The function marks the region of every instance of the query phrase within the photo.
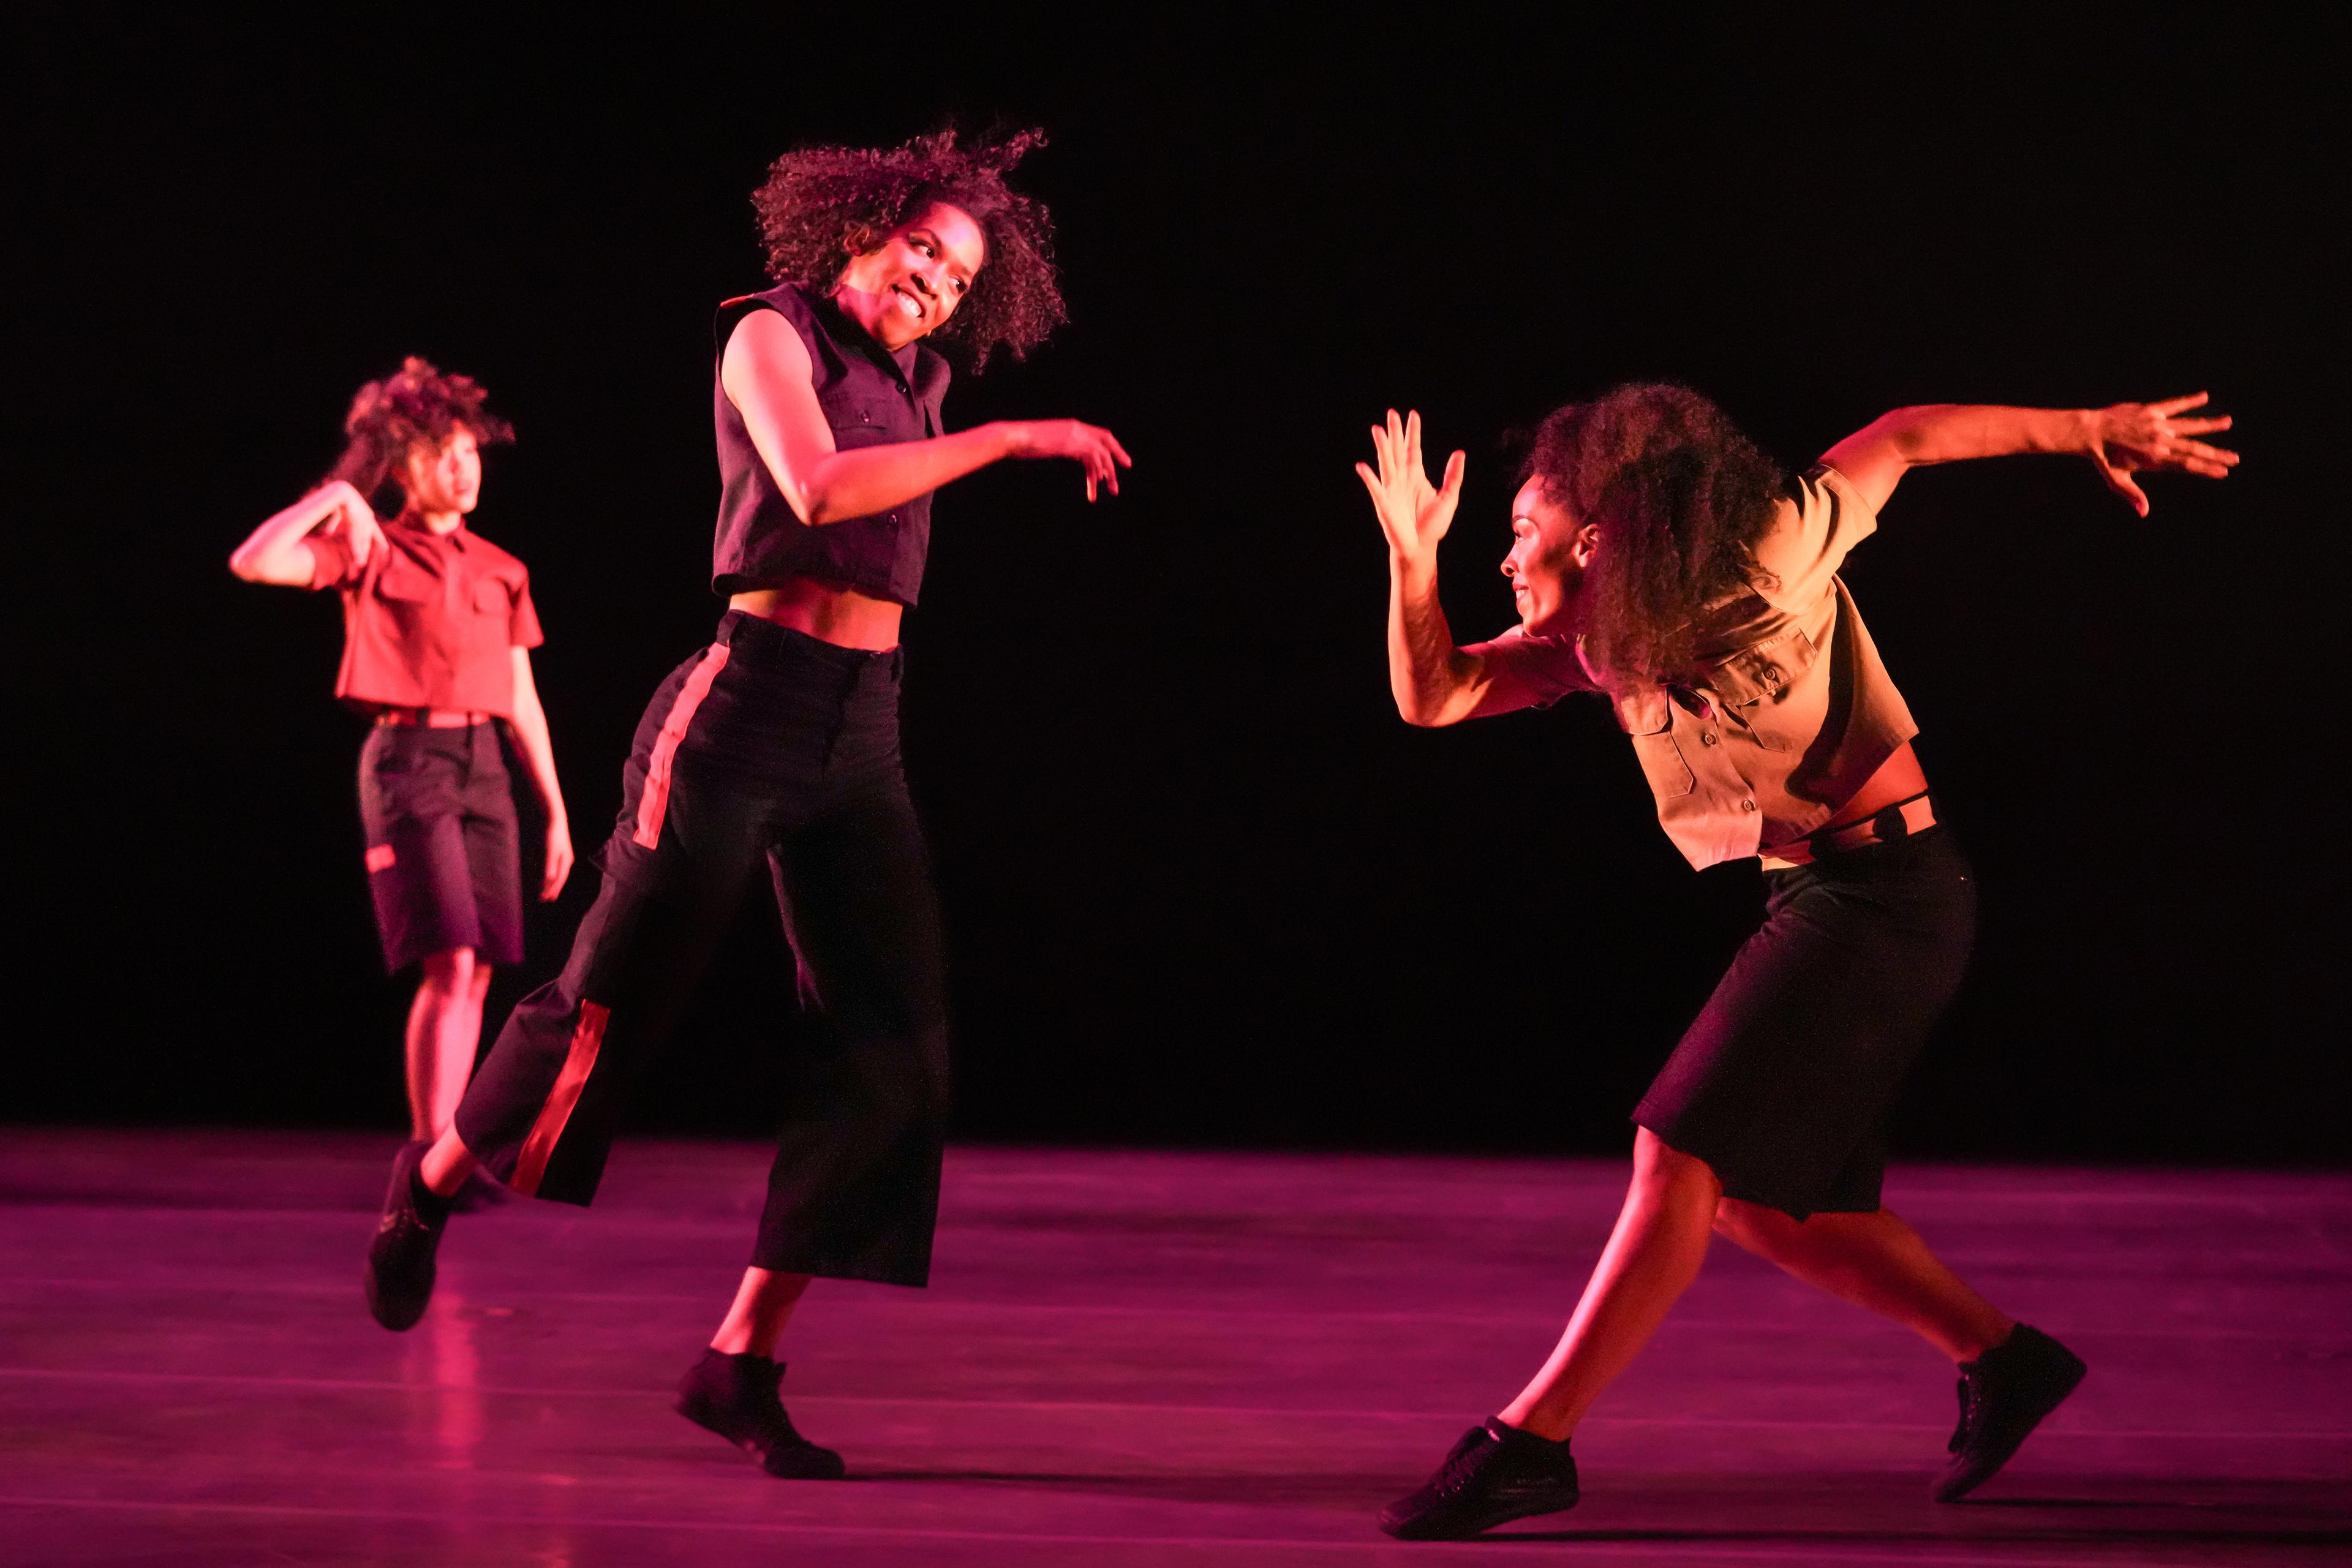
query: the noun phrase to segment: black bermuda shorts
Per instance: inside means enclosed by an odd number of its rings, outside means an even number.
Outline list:
[[[1868,1213],[1880,1208],[1886,1126],[1905,1074],[1959,984],[1976,930],[1974,876],[1948,828],[1937,825],[1912,836],[1767,874],[1768,910],[1634,1112],[1633,1119],[1673,1148],[1706,1161],[1722,1181],[1725,1195],[1780,1210],[1801,1220],[1814,1213]]]
[[[518,826],[509,777],[495,721],[458,728],[376,726],[362,747],[358,772],[360,806],[366,837],[365,863],[387,971],[395,973],[436,952],[470,947],[481,962],[501,966],[519,963],[523,956]]]

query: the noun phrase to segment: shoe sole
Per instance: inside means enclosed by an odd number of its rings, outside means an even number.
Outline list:
[[[2087,1373],[2087,1363],[2074,1357],[2074,1365],[2063,1384],[2022,1429],[2002,1447],[1988,1453],[1991,1462],[1979,1470],[1962,1477],[1947,1476],[1937,1482],[1930,1493],[1934,1501],[1944,1503],[1958,1501],[1998,1474],[2011,1460],[2042,1423],[2062,1405],[2081,1384]]]
[[[1567,1511],[1577,1505],[1581,1493],[1570,1496],[1565,1501],[1545,1501],[1522,1507],[1499,1507],[1483,1511],[1471,1521],[1450,1523],[1443,1528],[1410,1521],[1394,1521],[1385,1512],[1379,1521],[1381,1530],[1391,1537],[1402,1541],[1460,1540],[1473,1538],[1516,1520]]]
[[[725,1439],[754,1460],[764,1472],[778,1479],[827,1480],[845,1479],[845,1464],[839,1457],[811,1443],[808,1447],[829,1457],[824,1460],[814,1461],[811,1468],[778,1470],[770,1464],[767,1454],[753,1442],[737,1436],[712,1418],[709,1406],[701,1399],[681,1394],[673,1404],[677,1413],[696,1425]]]

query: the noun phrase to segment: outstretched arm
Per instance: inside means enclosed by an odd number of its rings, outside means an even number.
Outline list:
[[[1387,639],[1391,691],[1402,718],[1417,727],[1439,727],[1535,705],[1559,694],[1561,687],[1537,670],[1538,645],[1512,637],[1467,647],[1456,646],[1438,595],[1436,553],[1456,510],[1466,458],[1458,449],[1450,456],[1442,484],[1433,487],[1426,477],[1417,411],[1402,419],[1391,409],[1384,426],[1371,426],[1379,468],[1359,462],[1355,468],[1370,493],[1389,545],[1390,593]]]
[[[780,489],[801,521],[815,526],[869,515],[898,506],[994,462],[1010,458],[1068,458],[1081,464],[1089,502],[1102,485],[1118,494],[1117,468],[1132,461],[1109,431],[1075,420],[1000,421],[930,439],[838,451],[815,395],[807,348],[793,327],[777,311],[759,309],[743,317],[730,333],[721,359],[720,382]]]
[[[367,502],[351,484],[339,479],[331,481],[265,521],[233,552],[228,564],[233,574],[246,581],[308,588],[314,583],[315,559],[301,542],[322,526],[348,528],[352,556],[363,564],[379,536],[377,521]]]
[[[2151,404],[2120,404],[2102,409],[2046,410],[1989,405],[1921,405],[1896,409],[1832,447],[1822,458],[1846,477],[1875,509],[1882,507],[1909,468],[1961,459],[2032,453],[2085,456],[2098,468],[2105,481],[2143,517],[2150,510],[2146,495],[2131,477],[2134,472],[2178,469],[2219,479],[2240,461],[2238,454],[2192,438],[2231,428],[2230,416],[2182,417],[2209,400],[2200,393]]]

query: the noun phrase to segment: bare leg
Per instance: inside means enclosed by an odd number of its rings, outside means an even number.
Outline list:
[[[1818,1214],[1802,1222],[1774,1209],[1727,1197],[1718,1205],[1714,1227],[1744,1248],[1777,1265],[1794,1277],[1916,1331],[1957,1363],[1972,1361],[2006,1339],[2015,1324],[1957,1276],[1906,1222],[1885,1208],[1871,1214]]]
[[[427,956],[423,962],[423,974],[407,1019],[405,1045],[413,1137],[434,1138],[447,1129],[472,1072],[480,1030],[483,1003],[491,973],[490,966],[477,963],[473,949],[460,948]]]
[[[755,1267],[747,1269],[729,1312],[711,1341],[710,1348],[726,1354],[750,1353],[772,1359],[784,1326],[810,1281],[811,1276],[776,1272]]]
[[[424,1156],[419,1168],[420,1177],[427,1189],[442,1197],[453,1196],[479,1165],[479,1159],[462,1142],[453,1124],[442,1132]]]
[[[1619,1220],[1565,1331],[1545,1366],[1500,1415],[1505,1423],[1554,1441],[1569,1437],[1601,1391],[1629,1364],[1700,1269],[1721,1192],[1720,1184],[1706,1163],[1674,1150],[1643,1127],[1636,1131],[1633,1176]]]

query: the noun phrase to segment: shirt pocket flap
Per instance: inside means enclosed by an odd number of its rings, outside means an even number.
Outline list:
[[[1647,687],[1616,698],[1613,704],[1620,726],[1630,735],[1656,734],[1668,729],[1672,722],[1672,710],[1665,689],[1661,687]]]
[[[411,603],[421,603],[440,597],[442,580],[398,552],[389,552],[391,556],[374,580],[373,593],[380,597]],[[380,551],[388,551],[388,546],[380,542],[376,547]]]
[[[472,605],[478,614],[504,616],[511,612],[513,600],[511,593],[505,584],[494,578],[486,578],[477,582],[473,591]]]
[[[1792,628],[1778,637],[1745,647],[1709,668],[1701,683],[1728,705],[1738,708],[1768,699],[1777,699],[1800,681],[1819,657],[1819,646],[1801,628]]]

